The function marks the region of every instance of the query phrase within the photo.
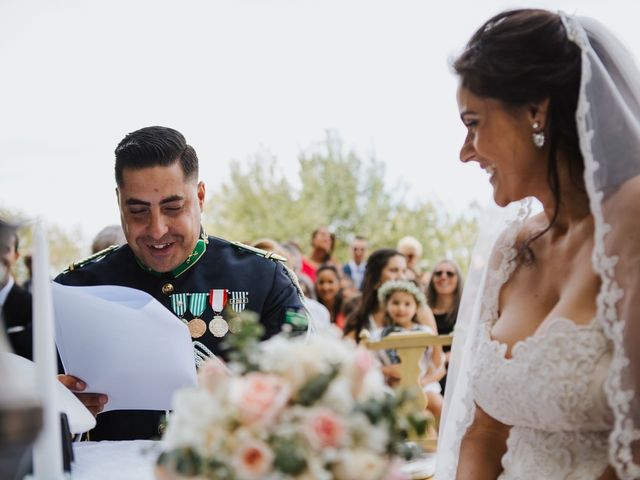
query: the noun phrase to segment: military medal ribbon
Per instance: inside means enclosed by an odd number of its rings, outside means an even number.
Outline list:
[[[227,332],[229,328],[228,324],[221,315],[228,298],[228,293],[226,289],[211,289],[209,295],[209,302],[215,315],[209,325],[209,329],[214,336],[219,337],[223,337]]]
[[[188,325],[192,338],[200,338],[206,331],[206,323],[200,318],[206,307],[206,301],[207,293],[191,293],[189,296],[189,310],[194,317],[189,321]]]

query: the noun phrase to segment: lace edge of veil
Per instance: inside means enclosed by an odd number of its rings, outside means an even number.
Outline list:
[[[633,462],[632,443],[640,438],[640,430],[632,424],[631,405],[634,398],[633,390],[625,389],[622,383],[623,370],[630,363],[624,350],[624,319],[619,318],[616,307],[617,302],[623,297],[623,292],[615,278],[615,267],[619,259],[617,256],[607,256],[605,249],[605,237],[612,227],[605,221],[603,209],[604,192],[597,188],[595,181],[595,173],[600,166],[593,153],[591,145],[595,132],[589,127],[592,123],[591,106],[586,94],[587,87],[592,78],[592,66],[589,54],[592,50],[585,30],[577,19],[560,12],[560,16],[567,32],[567,37],[581,48],[582,71],[576,118],[580,147],[584,160],[584,179],[589,198],[591,211],[594,218],[594,245],[592,257],[593,268],[601,280],[600,290],[596,300],[597,308],[597,317],[606,335],[613,342],[613,351],[610,370],[604,385],[605,395],[614,414],[614,426],[609,438],[609,459],[621,479],[640,478],[640,465]]]

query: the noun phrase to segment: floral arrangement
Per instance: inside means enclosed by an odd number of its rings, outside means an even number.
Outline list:
[[[415,453],[405,440],[412,434],[423,434],[427,418],[421,413],[411,413],[411,395],[402,392],[390,395],[374,357],[363,347],[357,347],[332,335],[292,336],[280,335],[259,344],[262,326],[253,319],[244,318],[240,330],[227,341],[234,351],[228,369],[220,361],[210,360],[199,369],[199,387],[179,391],[174,398],[174,408],[164,436],[164,451],[157,461],[161,472],[172,472],[180,476],[225,480],[266,479],[330,480],[407,478],[400,473],[401,462]]]

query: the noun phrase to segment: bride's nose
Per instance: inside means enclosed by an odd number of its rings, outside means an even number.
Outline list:
[[[466,163],[475,160],[475,150],[473,147],[473,143],[472,138],[468,135],[465,140],[460,150],[459,158],[461,162]]]

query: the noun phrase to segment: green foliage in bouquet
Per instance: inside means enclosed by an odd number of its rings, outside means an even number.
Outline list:
[[[257,479],[314,479],[327,480],[403,478],[396,473],[401,459],[409,459],[418,452],[407,439],[412,435],[422,435],[427,425],[426,414],[409,408],[413,402],[410,392],[398,391],[392,394],[385,385],[379,367],[368,350],[330,335],[295,336],[279,335],[265,342],[259,342],[264,331],[254,315],[244,314],[227,340],[231,374],[217,361],[208,361],[199,370],[199,387],[181,390],[174,399],[174,410],[165,433],[165,450],[158,460],[158,465],[183,477],[234,480]]]
[[[265,329],[259,321],[259,316],[254,312],[245,310],[231,320],[230,327],[234,333],[228,336],[223,343],[222,347],[229,352],[228,356],[232,366],[240,368],[239,372],[243,373],[251,371],[257,371],[259,368],[260,340],[264,334]]]

